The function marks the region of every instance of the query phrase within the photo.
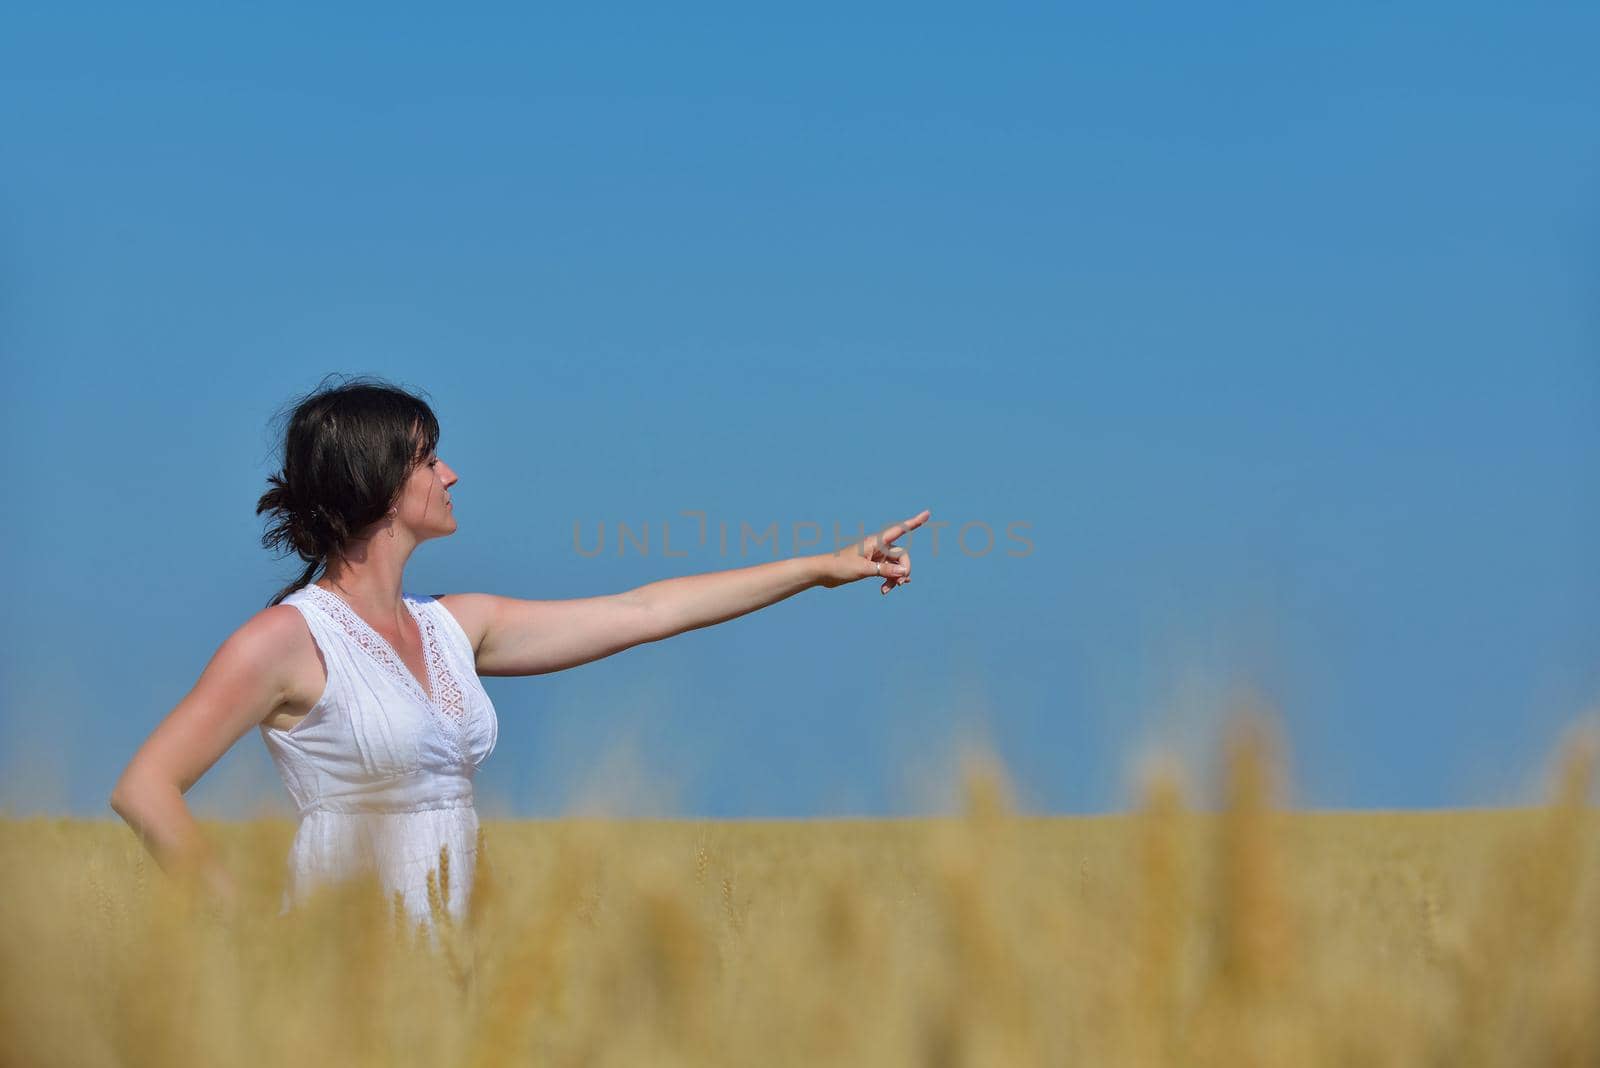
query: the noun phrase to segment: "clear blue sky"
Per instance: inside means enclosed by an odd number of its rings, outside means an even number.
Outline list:
[[[12,609],[0,623],[0,804],[96,816],[127,757],[188,689],[219,643],[295,571],[258,546],[273,412],[331,371],[376,373],[427,391],[440,415],[461,530],[412,557],[409,589],[580,597],[759,560],[693,544],[688,509],[729,524],[879,526],[928,506],[947,527],[937,556],[918,534],[914,583],[884,599],[871,584],[807,592],[763,612],[552,676],[489,681],[502,732],[478,785],[486,814],[550,815],[598,789],[643,809],[722,818],[906,813],[930,804],[961,730],[990,737],[1032,811],[1085,812],[1124,807],[1138,754],[1160,740],[1199,755],[1229,691],[1248,683],[1278,702],[1292,747],[1296,802],[1316,806],[1411,807],[1518,801],[1567,726],[1600,698],[1600,382],[1600,81],[1593,5],[1384,5],[1294,12],[1279,4],[755,9],[750,6],[455,10],[54,4],[11,12],[0,45],[0,320],[10,494],[3,534]],[[202,816],[290,806],[252,732],[189,795]],[[676,557],[575,553],[573,523],[671,523]],[[963,524],[988,524],[997,545],[982,557],[952,547]],[[1032,553],[1009,558],[1011,523],[1026,523]]]

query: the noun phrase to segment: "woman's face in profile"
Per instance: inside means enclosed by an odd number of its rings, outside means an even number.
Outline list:
[[[449,488],[458,481],[458,475],[434,452],[423,458],[413,470],[400,496],[397,518],[408,526],[416,535],[419,542],[431,537],[445,536],[456,531],[457,523],[453,513]]]

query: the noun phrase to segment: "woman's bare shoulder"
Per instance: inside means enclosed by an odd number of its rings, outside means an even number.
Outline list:
[[[287,653],[300,643],[301,638],[310,639],[309,631],[299,610],[288,604],[280,603],[261,609],[245,620],[230,636],[229,641],[236,640],[264,653]]]
[[[327,677],[322,654],[303,616],[293,605],[280,603],[261,609],[244,621],[223,643],[223,648],[267,675],[283,690],[286,704],[310,706],[323,690]]]

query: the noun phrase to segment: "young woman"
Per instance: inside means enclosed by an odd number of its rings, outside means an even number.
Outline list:
[[[380,381],[361,378],[311,393],[295,406],[285,432],[280,470],[256,508],[272,517],[263,544],[296,552],[306,565],[302,574],[222,643],[193,688],[137,750],[112,792],[111,807],[137,831],[164,871],[195,881],[226,911],[236,908],[237,885],[199,833],[182,795],[248,730],[258,729],[300,814],[283,899],[283,912],[324,881],[375,870],[388,894],[399,893],[414,920],[431,921],[425,881],[443,846],[449,853],[452,913],[464,916],[475,871],[477,818],[471,781],[498,737],[496,714],[478,676],[534,676],[588,663],[634,646],[736,618],[815,586],[832,588],[865,578],[880,578],[882,594],[910,581],[910,554],[894,540],[928,520],[927,510],[837,552],[659,581],[617,594],[566,600],[525,600],[483,593],[422,596],[405,591],[404,568],[417,544],[457,530],[450,490],[459,477],[436,453],[440,425],[424,400]]]

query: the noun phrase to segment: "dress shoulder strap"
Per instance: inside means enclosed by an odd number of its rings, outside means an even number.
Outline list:
[[[291,605],[299,611],[320,647],[326,651],[331,640],[344,637],[344,632],[328,614],[315,597],[307,591],[308,587],[302,587],[285,596],[280,603]]]
[[[407,595],[423,611],[431,622],[434,635],[439,639],[442,645],[446,645],[459,655],[464,653],[469,664],[473,659],[473,652],[470,641],[451,611],[438,600],[438,595]]]

